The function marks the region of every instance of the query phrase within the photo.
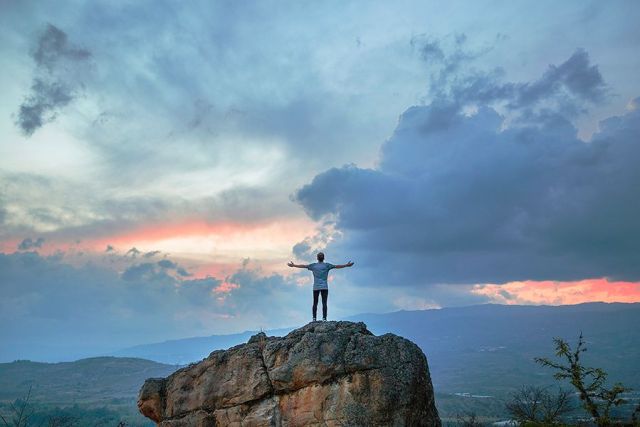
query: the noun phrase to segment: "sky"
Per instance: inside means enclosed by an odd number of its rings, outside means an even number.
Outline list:
[[[312,277],[308,271],[288,268],[286,262],[311,263],[320,249],[334,265],[353,260],[356,266],[330,273],[329,317],[488,303],[515,304],[569,304],[593,301],[640,302],[640,62],[640,3],[633,1],[453,1],[449,2],[289,1],[89,1],[45,2],[0,0],[0,333],[0,359],[65,360],[107,353],[129,346],[179,338],[302,325],[310,319]]]

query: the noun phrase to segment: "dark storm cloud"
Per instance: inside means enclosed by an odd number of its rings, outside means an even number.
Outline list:
[[[62,58],[76,61],[79,60],[87,60],[90,56],[90,51],[75,47],[69,43],[67,34],[52,24],[48,24],[45,31],[39,36],[38,44],[32,56],[37,65],[45,68],[50,71],[54,70]]]
[[[55,119],[57,110],[67,105],[73,98],[72,91],[69,87],[62,83],[54,81],[47,81],[37,78],[33,82],[31,88],[31,92],[20,107],[18,118],[18,123],[25,135],[30,136],[47,122]]]
[[[169,282],[173,282],[174,278],[166,272],[166,268],[159,264],[153,263],[140,263],[142,264],[137,264],[126,269],[122,274],[122,279],[126,281],[152,281],[160,283]]]
[[[494,78],[446,78],[453,84],[429,105],[412,107],[403,113],[391,138],[383,145],[378,169],[364,169],[351,165],[324,171],[296,193],[295,197],[313,219],[332,218],[345,237],[331,244],[330,251],[361,258],[360,269],[354,271],[355,282],[402,285],[445,283],[494,283],[530,279],[570,280],[604,276],[624,280],[639,280],[640,202],[640,113],[636,101],[625,115],[604,120],[589,144],[579,139],[570,118],[573,111],[557,99],[563,97],[579,108],[585,101],[598,102],[605,96],[605,85],[596,67],[589,65],[587,53],[579,50],[560,66],[550,66],[540,79],[530,83],[502,83]],[[495,110],[504,105],[516,115],[510,126],[503,128],[506,119]],[[465,114],[462,108],[469,104],[477,106],[476,114]],[[431,47],[428,54],[439,59],[438,51]],[[534,112],[529,109],[534,104],[545,106]],[[301,242],[296,250],[307,249],[307,242]]]
[[[600,102],[605,98],[606,92],[605,82],[596,65],[591,65],[588,53],[583,49],[579,49],[567,60],[558,66],[551,65],[541,78],[533,83],[516,85],[516,107],[529,105],[554,95],[563,89],[582,100],[594,102]]]
[[[134,247],[133,247],[129,249],[125,254],[126,257],[136,258],[141,252],[141,251]]]
[[[436,126],[445,125],[456,117],[454,113],[466,105],[500,103],[520,120],[535,120],[552,110],[568,118],[587,112],[589,106],[596,105],[607,99],[609,90],[597,66],[591,64],[588,52],[583,49],[578,49],[564,62],[559,65],[550,65],[540,78],[531,82],[504,82],[500,79],[504,73],[499,67],[489,71],[478,70],[473,65],[475,60],[482,57],[494,47],[489,46],[473,50],[467,47],[467,38],[463,35],[459,35],[450,40],[443,40],[421,37],[414,37],[411,42],[427,65],[429,70],[429,87],[432,110],[426,126]]]
[[[165,260],[158,261],[157,264],[164,269],[175,269],[177,268],[177,264],[174,262],[167,259],[163,259]]]
[[[30,136],[47,122],[54,120],[59,110],[69,104],[77,94],[82,84],[73,70],[80,63],[86,63],[91,54],[88,50],[76,47],[69,43],[67,34],[52,24],[48,24],[46,28],[41,34],[32,55],[34,61],[36,65],[35,74],[29,93],[19,108],[17,124],[25,135]]]
[[[177,274],[181,277],[188,277],[192,276],[192,274],[182,267],[179,267],[179,265],[176,269],[176,274]]]
[[[176,275],[180,277],[189,277],[191,274],[175,262],[168,259],[164,259],[154,263],[142,263],[133,265],[127,268],[122,274],[122,279],[126,281],[137,281],[142,280],[160,282],[174,282],[176,279]]]
[[[26,238],[17,246],[18,250],[27,250],[39,248],[41,247],[45,240],[45,239],[40,237],[34,240],[31,238]]]
[[[310,238],[306,238],[306,239],[302,241],[295,244],[292,249],[293,254],[298,258],[308,258],[310,255],[311,251],[311,247],[309,241]]]

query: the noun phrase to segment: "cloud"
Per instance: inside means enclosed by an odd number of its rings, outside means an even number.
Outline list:
[[[429,122],[424,125],[435,127],[446,124],[446,120],[455,119],[455,113],[465,106],[494,105],[500,106],[511,115],[510,119],[525,122],[538,120],[540,116],[546,114],[551,110],[568,118],[587,113],[590,106],[597,106],[610,98],[610,91],[603,78],[597,65],[591,64],[588,52],[584,49],[579,48],[565,61],[559,65],[550,65],[540,78],[530,82],[502,82],[504,71],[498,67],[486,71],[475,68],[474,63],[493,49],[496,45],[490,45],[474,50],[468,49],[466,36],[462,34],[441,40],[423,36],[414,37],[411,41],[412,46],[417,47],[421,57],[429,67],[429,95],[431,99],[432,112]],[[500,43],[501,39],[497,38],[495,43]]]
[[[352,165],[326,170],[296,192],[295,198],[314,220],[332,219],[343,237],[330,244],[327,250],[355,260],[361,268],[355,269],[353,282],[381,286],[432,286],[436,284],[502,283],[519,280],[576,280],[604,276],[617,280],[640,280],[638,256],[640,201],[640,172],[636,164],[640,154],[640,112],[632,108],[626,114],[605,119],[590,142],[580,140],[570,118],[587,103],[602,102],[607,92],[598,68],[589,64],[587,52],[579,50],[559,66],[550,66],[540,78],[528,83],[506,83],[482,73],[472,71],[471,76],[446,75],[447,87],[438,92],[430,104],[408,108],[401,116],[397,127],[381,150],[377,168],[362,168]],[[447,59],[436,46],[429,46],[426,55],[433,60]],[[307,248],[307,242],[300,242],[298,250]]]
[[[574,19],[586,8],[560,5],[551,20],[538,8],[509,7],[490,15],[480,6],[453,7],[442,21],[441,8],[415,3],[392,9],[382,4],[365,9],[322,3],[310,7],[297,5],[277,11],[267,3],[197,1],[193,7],[170,8],[149,0],[121,6],[100,0],[85,8],[51,2],[16,3],[1,14],[5,117],[17,110],[16,123],[0,122],[8,141],[0,182],[0,240],[11,250],[26,236],[43,236],[47,249],[70,244],[85,253],[71,260],[70,252],[38,262],[16,255],[11,264],[32,263],[42,274],[24,270],[12,277],[12,286],[31,281],[39,284],[8,305],[10,314],[21,308],[31,315],[3,317],[3,324],[17,324],[15,345],[33,329],[33,346],[58,339],[62,345],[92,348],[124,338],[135,343],[257,326],[251,316],[268,325],[310,315],[296,297],[309,298],[298,286],[307,276],[283,277],[246,266],[235,278],[221,260],[237,259],[266,242],[255,254],[270,259],[284,256],[286,249],[270,250],[284,240],[301,241],[294,251],[299,258],[311,258],[318,249],[327,249],[328,261],[355,259],[356,267],[333,275],[340,292],[331,295],[331,314],[487,301],[489,297],[469,293],[473,286],[440,287],[438,282],[527,276],[548,266],[555,277],[563,255],[582,258],[578,271],[603,269],[603,254],[612,249],[609,264],[627,265],[634,254],[617,251],[621,243],[609,244],[589,268],[586,255],[573,253],[577,237],[591,238],[584,247],[616,237],[629,221],[610,199],[625,194],[634,177],[611,177],[629,169],[606,161],[625,157],[609,147],[620,147],[621,129],[578,155],[547,147],[561,140],[579,148],[571,121],[608,100],[610,90],[599,72],[606,70],[616,91],[627,95],[634,87],[630,70],[637,68],[635,19],[624,7],[603,8],[587,25]],[[302,209],[287,200],[288,193],[319,175],[299,196],[300,203],[322,224],[316,235],[304,239],[287,235]],[[220,277],[190,280],[189,271],[204,271],[185,258],[175,270],[158,266],[166,251],[188,253],[215,261]],[[598,208],[613,230],[581,223],[569,211],[592,207],[587,190],[596,178],[609,196]],[[427,27],[436,34],[467,27],[472,33],[441,39],[418,37],[407,43],[414,29]],[[569,167],[574,158],[603,166],[592,178]],[[284,223],[273,232],[243,237],[253,224]],[[228,222],[239,226],[240,239],[214,238]],[[530,37],[532,21],[547,34],[565,34],[561,41]],[[540,190],[547,189],[562,201],[536,207]],[[394,134],[397,115],[425,94],[428,102],[406,111]],[[535,234],[530,264],[520,245]],[[46,129],[48,121],[65,118],[64,128]],[[67,328],[83,338],[74,343],[60,332]],[[537,68],[538,78],[504,79],[505,74],[527,76]],[[508,31],[512,41],[494,40],[496,31]],[[112,246],[100,263],[91,251],[102,250]],[[599,70],[585,50],[570,50],[579,44],[603,65]],[[196,242],[174,242],[188,235],[204,237]],[[487,197],[498,199],[497,221]],[[36,137],[26,145],[16,130]],[[143,252],[125,257],[124,253],[134,245]],[[545,58],[562,58],[550,66],[538,62]],[[590,28],[616,28],[612,31],[589,33]],[[42,27],[43,17],[60,26]],[[555,167],[568,169],[564,182]],[[38,317],[53,311],[51,323]],[[514,199],[524,208],[508,209]],[[425,70],[433,78],[425,86]],[[149,256],[158,247],[164,254]],[[162,239],[176,246],[156,244]]]
[[[0,253],[0,324],[12,326],[0,328],[0,341],[10,344],[0,348],[0,361],[27,358],[37,360],[66,360],[106,353],[132,345],[169,339],[258,329],[262,327],[282,327],[298,324],[307,319],[307,310],[300,307],[300,300],[309,301],[307,290],[297,285],[294,278],[263,272],[260,267],[248,262],[236,267],[233,273],[223,278],[208,277],[195,279],[184,278],[174,261],[134,264],[125,269],[121,274],[95,260],[76,266],[69,264],[63,256],[43,256],[35,252],[18,252],[11,254]]]
[[[141,251],[134,247],[131,247],[124,255],[132,258],[135,258],[142,253]]]
[[[607,87],[597,65],[591,65],[588,53],[583,49],[578,49],[570,58],[558,66],[551,65],[541,78],[531,83],[516,85],[515,90],[516,102],[514,107],[520,107],[530,105],[555,95],[564,90],[569,95],[575,96],[578,100],[599,103],[605,99],[607,92]]]
[[[32,57],[36,65],[35,74],[30,90],[24,101],[20,106],[16,123],[26,136],[30,136],[46,123],[54,120],[61,109],[69,104],[83,88],[76,70],[87,62],[91,55],[89,51],[70,44],[66,33],[52,24],[47,24],[46,28],[40,35]]]
[[[135,264],[125,269],[121,276],[124,281],[137,281],[141,280],[168,283],[174,283],[177,279],[191,276],[191,274],[184,268],[180,266],[175,262],[168,259],[164,259],[154,263],[145,263]]]
[[[267,273],[246,261],[241,268],[224,279],[224,292],[218,294],[217,299],[230,315],[236,316],[241,313],[249,313],[255,325],[262,327],[269,327],[266,325],[277,325],[284,326],[295,324],[306,323],[309,311],[306,306],[301,309],[301,301],[309,301],[309,288],[298,285],[296,280],[297,276],[286,277],[276,273]]]
[[[167,259],[163,259],[165,260],[158,261],[157,264],[164,269],[175,269],[177,268],[177,264]]]
[[[21,17],[18,9],[13,7],[6,19],[12,39],[22,41],[34,27],[35,17],[47,16],[56,25],[41,32],[46,43],[35,43],[33,56],[37,77],[48,83],[42,74],[70,71],[75,75],[54,80],[71,99],[65,110],[55,102],[24,102],[34,111],[25,118],[25,132],[77,106],[78,114],[67,114],[63,132],[78,150],[66,159],[75,160],[87,153],[95,160],[90,173],[100,185],[117,190],[124,187],[133,191],[178,193],[184,188],[209,195],[235,187],[261,187],[252,194],[265,209],[294,210],[285,195],[320,169],[349,160],[371,159],[370,140],[381,141],[398,110],[388,106],[402,96],[414,97],[414,82],[398,78],[396,60],[411,60],[405,40],[381,40],[371,26],[361,37],[372,40],[364,47],[344,43],[355,39],[354,29],[335,30],[335,7],[327,5],[313,6],[319,22],[301,38],[290,28],[308,17],[309,9],[294,7],[282,15],[263,4],[205,4],[177,10],[146,1],[118,10],[116,19],[112,5],[101,1],[72,15],[66,8],[32,4],[29,22],[11,26],[10,17]],[[255,32],[267,35],[269,43],[255,44]],[[236,210],[236,214],[254,216],[259,209]],[[401,74],[419,74],[405,66]],[[285,182],[290,187],[284,192],[276,190]],[[253,199],[238,201],[252,207]],[[7,46],[24,49],[17,42]],[[334,28],[328,40],[326,28]],[[348,11],[354,19],[362,14]],[[74,172],[81,176],[84,165]],[[51,141],[53,148],[61,142]]]
[[[32,135],[35,131],[46,123],[52,121],[56,118],[57,110],[69,104],[73,98],[72,91],[66,86],[58,82],[47,82],[41,79],[35,79],[32,84],[30,93],[19,109],[18,124],[26,136]]]
[[[170,194],[145,194],[144,187],[139,195],[123,194],[104,188],[97,184],[35,174],[0,172],[0,185],[3,189],[3,199],[7,208],[5,226],[0,228],[0,239],[14,239],[37,233],[51,241],[104,239],[105,246],[119,247],[116,237],[142,229],[196,221],[213,224],[220,223],[235,223],[247,225],[265,224],[271,221],[283,221],[293,217],[300,218],[301,212],[288,198],[288,194],[273,187],[234,187],[214,195]],[[139,256],[156,256],[153,251]],[[254,208],[258,202],[261,209]]]
[[[13,325],[0,331],[3,342],[11,342],[12,346],[3,346],[0,357],[4,361],[14,358],[66,359],[110,351],[122,346],[161,339],[171,336],[178,337],[201,333],[206,330],[205,320],[207,311],[206,302],[213,304],[215,299],[208,296],[212,289],[203,286],[197,289],[198,298],[194,295],[196,289],[190,288],[187,295],[175,279],[159,273],[144,265],[121,274],[91,262],[74,268],[59,257],[45,257],[32,252],[10,254],[0,254],[1,309],[0,320],[4,325]],[[201,301],[198,310],[191,304],[195,299]]]
[[[20,202],[20,214],[12,214],[12,220],[35,231],[68,228],[70,233],[106,233],[163,216],[173,218],[197,209],[199,216],[254,221],[275,216],[300,216],[299,208],[285,200],[288,193],[325,168],[365,158],[372,163],[379,144],[385,139],[399,110],[420,91],[423,77],[404,35],[381,40],[374,29],[359,35],[365,47],[345,46],[343,39],[355,40],[352,33],[333,32],[329,41],[320,27],[333,28],[334,7],[318,6],[318,26],[306,38],[292,40],[289,24],[306,17],[309,11],[296,8],[281,16],[274,16],[271,8],[258,5],[232,5],[172,10],[145,1],[120,13],[118,19],[98,20],[95,16],[112,16],[113,8],[99,1],[90,9],[74,15],[71,21],[62,19],[64,9],[38,5],[33,16],[48,16],[62,27],[46,26],[32,52],[36,77],[48,84],[51,73],[60,91],[74,99],[82,92],[82,115],[71,118],[64,141],[78,141],[75,152],[63,154],[66,160],[80,167],[67,169],[68,175],[77,177],[77,185],[62,185],[41,193],[26,184],[15,192],[31,196]],[[461,52],[451,56],[438,44],[448,69],[461,69],[481,53],[464,51],[465,36],[455,38]],[[255,31],[269,35],[270,44],[255,45]],[[234,17],[214,28],[209,24],[226,15]],[[30,170],[53,180],[58,178],[34,167]],[[25,37],[23,29],[14,29],[18,39]],[[36,114],[34,118],[46,120],[46,115]],[[96,162],[85,164],[85,155]],[[314,50],[320,39],[324,48]],[[35,109],[49,104],[36,102]]]
[[[122,279],[126,281],[152,281],[158,283],[173,283],[173,277],[166,272],[164,267],[158,268],[159,265],[155,263],[140,263],[142,264],[137,264],[126,269],[122,274]]]
[[[42,246],[45,241],[45,239],[41,237],[35,240],[34,240],[30,238],[26,238],[17,246],[18,250],[23,250],[21,251],[38,248],[42,247]]]
[[[176,273],[180,276],[183,277],[187,277],[192,276],[192,274],[188,272],[185,268],[181,267],[177,267],[176,269]]]
[[[326,221],[317,228],[315,234],[307,237],[302,241],[295,244],[292,249],[293,254],[299,259],[315,259],[317,252],[324,250],[330,242],[338,237],[339,233],[335,230],[331,221]]]
[[[52,24],[48,24],[44,32],[40,35],[37,46],[32,56],[37,65],[45,68],[53,72],[62,59],[76,61],[88,59],[91,55],[88,50],[72,46],[68,41],[68,37],[66,33]]]

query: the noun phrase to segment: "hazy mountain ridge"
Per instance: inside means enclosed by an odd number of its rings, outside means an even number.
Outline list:
[[[553,352],[553,338],[559,336],[573,342],[582,330],[590,347],[586,361],[595,366],[601,366],[609,371],[611,379],[622,378],[632,386],[640,388],[640,372],[632,367],[640,357],[640,330],[632,326],[640,324],[640,303],[587,303],[567,306],[535,306],[490,304],[429,310],[403,311],[381,314],[363,314],[350,317],[344,320],[365,322],[374,334],[391,332],[416,342],[428,357],[436,391],[467,392],[479,394],[489,394],[499,388],[511,389],[514,383],[530,382],[538,378],[545,383],[551,378],[548,372],[534,364],[533,358],[537,356],[551,356]],[[188,363],[200,360],[216,349],[223,349],[245,342],[256,331],[230,335],[190,338],[134,347],[120,351],[116,355],[142,357],[166,363]],[[267,331],[268,335],[280,336],[290,332],[292,328]],[[476,389],[466,390],[471,385]],[[482,383],[491,385],[485,388]]]
[[[167,364],[186,364],[199,361],[209,355],[211,351],[225,349],[245,342],[252,336],[261,331],[245,331],[240,333],[220,335],[213,335],[205,337],[195,337],[165,341],[163,342],[139,345],[123,349],[112,354],[112,356],[121,357],[133,357],[151,360]],[[293,329],[289,328],[277,329],[266,331],[270,336],[281,336],[285,335]]]
[[[439,392],[466,392],[485,395],[510,390],[515,386],[528,383],[555,384],[550,372],[534,363],[533,358],[537,356],[554,356],[553,337],[562,337],[573,344],[581,331],[587,339],[588,351],[584,358],[586,365],[601,367],[608,371],[612,381],[621,381],[636,389],[640,389],[640,369],[636,366],[640,356],[640,331],[635,325],[640,324],[640,304],[610,303],[587,303],[567,306],[510,306],[493,304],[436,310],[408,311],[385,314],[366,314],[358,316],[375,333],[393,332],[416,342],[428,356],[435,389]]]

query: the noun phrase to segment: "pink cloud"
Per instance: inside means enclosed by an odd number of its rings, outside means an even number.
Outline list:
[[[227,282],[223,282],[215,288],[213,290],[214,293],[219,294],[225,294],[231,292],[231,291],[240,287],[238,284]]]

